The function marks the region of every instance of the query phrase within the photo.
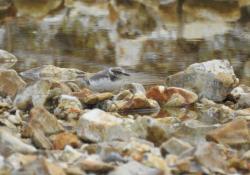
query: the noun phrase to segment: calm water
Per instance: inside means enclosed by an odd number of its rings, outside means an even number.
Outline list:
[[[99,3],[90,3],[86,0],[77,1],[65,0],[64,5],[61,0],[50,1],[42,0],[35,2],[28,0],[20,0],[13,3],[1,18],[0,37],[0,47],[13,53],[20,59],[14,68],[21,71],[45,64],[53,64],[57,66],[77,68],[92,72],[111,66],[123,66],[133,73],[132,80],[145,84],[163,83],[166,76],[182,70],[192,63],[213,59],[229,59],[242,83],[250,84],[250,1],[246,0],[219,1],[211,0],[182,0],[176,1],[130,0],[95,1]]]

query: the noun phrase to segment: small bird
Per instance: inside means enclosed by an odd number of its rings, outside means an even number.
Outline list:
[[[130,74],[126,72],[123,68],[119,67],[110,67],[112,68],[105,69],[96,73],[93,74],[85,79],[86,81],[86,83],[89,89],[100,92],[105,91],[111,91],[119,89],[121,86],[125,84],[125,82],[123,78],[125,76],[130,76]]]

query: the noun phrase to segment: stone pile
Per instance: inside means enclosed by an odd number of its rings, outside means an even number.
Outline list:
[[[64,81],[78,74],[84,74],[84,72],[74,69],[59,68],[54,66],[45,66],[36,69],[37,75],[41,76],[39,80],[26,83],[15,70],[1,68],[0,75],[0,174],[29,175],[81,175],[90,174],[100,175],[104,174],[113,175],[135,175],[139,174],[148,175],[199,174],[247,174],[250,170],[250,134],[249,130],[250,110],[249,87],[240,85],[229,62],[225,60],[212,60],[207,62],[190,65],[185,71],[167,77],[166,85],[157,85],[145,89],[141,84],[133,83],[125,86],[117,92],[95,92],[74,82]],[[49,74],[46,79],[41,77]]]

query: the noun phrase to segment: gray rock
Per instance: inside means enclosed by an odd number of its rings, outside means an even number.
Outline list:
[[[161,175],[162,173],[163,172],[157,169],[153,168],[152,168],[145,166],[144,165],[140,163],[135,161],[132,161],[128,163],[120,166],[118,167],[113,171],[108,174],[111,175],[140,175],[138,174],[147,175]]]
[[[231,91],[231,94],[236,102],[238,108],[246,108],[250,107],[250,87],[249,87],[245,85],[241,85],[235,88]]]
[[[14,101],[15,106],[16,106],[20,109],[27,109],[28,107],[35,106],[44,106],[47,101],[55,96],[58,96],[62,94],[67,94],[71,93],[71,92],[70,88],[65,85],[64,84],[53,81],[47,80],[41,80],[39,81],[38,81],[34,84],[29,86],[22,91],[22,92],[17,95]]]
[[[4,69],[0,69],[0,92],[6,95],[13,97],[26,86],[26,83],[21,79],[23,78],[19,77],[16,71],[11,69],[10,70]]]
[[[0,69],[7,69],[11,67],[17,62],[17,58],[12,54],[4,50],[0,50]],[[0,1],[0,11],[3,10],[3,6],[7,8],[10,6],[7,6],[7,2],[6,1],[2,2],[4,1]],[[8,5],[12,3],[8,2]]]
[[[36,148],[23,142],[18,138],[14,136],[9,132],[5,130],[1,129],[3,130],[0,130],[0,143],[1,147],[0,151],[3,155],[14,152],[29,153],[35,153],[37,151]]]
[[[77,136],[84,140],[94,142],[99,142],[107,139],[109,140],[121,138],[119,139],[125,139],[128,137],[127,133],[128,135],[126,128],[121,124],[125,121],[124,120],[104,111],[103,111],[99,109],[94,109],[87,112],[81,116],[78,122],[77,127]],[[122,137],[124,136],[125,138]]]
[[[172,137],[174,138],[172,138],[165,142],[161,145],[161,151],[163,155],[165,155],[169,153],[169,154],[180,155],[186,151],[193,148],[190,144],[179,139]]]
[[[21,73],[21,76],[28,79],[37,80],[45,79],[46,80],[65,81],[70,81],[75,80],[79,77],[83,77],[87,74],[86,73],[80,70],[76,69],[62,68],[51,65],[46,65],[39,67],[28,70]]]
[[[219,102],[224,100],[231,91],[238,83],[239,81],[235,74],[233,69],[228,60],[214,60],[205,62],[193,64],[183,71],[173,75],[167,77],[167,81],[166,82],[168,86],[174,86],[186,88],[191,90],[197,93],[200,98],[204,97],[211,100]]]
[[[136,83],[132,83],[124,85],[122,89],[126,90],[130,90],[133,94],[138,94],[145,95],[146,93],[146,91],[142,84]]]
[[[75,118],[80,115],[80,113],[82,109],[82,105],[80,101],[76,97],[68,95],[61,95],[59,99],[59,103],[55,110],[54,109],[54,114],[59,118],[64,118],[68,119],[71,118]]]

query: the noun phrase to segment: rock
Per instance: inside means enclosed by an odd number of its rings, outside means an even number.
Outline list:
[[[80,146],[80,141],[76,135],[74,134],[63,132],[65,133],[61,133],[53,136],[52,140],[53,144],[53,148],[56,149],[64,149],[66,145],[69,145],[76,148]]]
[[[71,166],[63,169],[65,170],[65,171],[67,175],[86,175],[86,174],[82,169],[81,171],[80,167],[76,166]]]
[[[250,107],[250,99],[249,101],[250,95],[250,87],[249,87],[245,85],[239,85],[239,86],[233,89],[230,94],[233,98],[234,101],[236,101],[237,108],[246,108]]]
[[[165,172],[161,174],[171,174],[171,170],[170,167],[167,166],[166,161],[165,159],[158,155],[152,154],[153,153],[149,153],[145,154],[143,159],[142,162],[145,166],[157,169],[163,171],[161,172]]]
[[[85,154],[80,153],[80,152],[73,148],[69,145],[66,145],[64,149],[59,158],[59,160],[61,160],[70,164],[72,164],[76,162],[78,160],[82,158],[86,157]]]
[[[206,143],[199,146],[198,147],[195,153],[195,157],[199,163],[203,165],[204,167],[208,169],[210,173],[209,174],[213,172],[214,173],[219,173],[226,174],[228,167],[226,159],[227,159],[226,155],[224,150],[216,144],[211,142],[212,143]]]
[[[42,149],[48,150],[52,148],[52,144],[49,139],[45,136],[44,132],[39,128],[33,128],[32,131],[32,136],[31,138],[33,143],[37,148]]]
[[[231,91],[237,85],[239,81],[234,73],[233,69],[228,60],[212,60],[206,62],[193,64],[183,71],[168,77],[166,82],[168,86],[173,86],[185,88],[189,89],[193,91],[198,94],[199,98],[203,97],[214,101],[219,102],[223,101]]]
[[[159,112],[160,108],[158,103],[154,100],[146,98],[144,95],[135,95],[130,98],[127,98],[123,100],[118,100],[108,101],[106,104],[106,110],[112,112],[116,111],[122,114],[137,114],[135,113],[142,114],[156,114]]]
[[[9,132],[2,129],[1,131],[0,129],[0,142],[1,148],[0,150],[1,154],[6,155],[7,153],[7,155],[12,152],[29,153],[34,153],[38,150],[36,148],[30,145],[26,144],[23,142],[18,138],[14,136],[10,133]]]
[[[37,80],[46,79],[44,80],[62,81],[64,82],[69,81],[73,81],[80,77],[84,77],[86,74],[86,73],[77,69],[74,69],[62,68],[51,65],[45,65],[43,66],[31,69],[27,71],[21,73],[21,76],[28,79]]]
[[[189,150],[193,148],[192,145],[191,145],[188,143],[179,139],[173,137],[173,138],[170,139],[165,142],[160,146],[162,154],[165,156],[167,154],[173,154],[178,156],[185,152],[185,151]]]
[[[34,128],[39,128],[43,131],[45,135],[50,135],[58,133],[63,131],[64,130],[63,128],[57,120],[55,116],[48,112],[45,108],[41,107],[35,107],[31,110],[30,115],[29,127]]]
[[[55,10],[61,6],[63,2],[62,0],[48,1],[50,0],[40,0],[33,2],[35,1],[29,0],[14,0],[14,5],[18,12],[18,15],[23,16],[28,16],[36,18],[40,18],[45,16],[46,15],[50,12]]]
[[[197,102],[196,107],[200,109],[198,110],[199,116],[199,120],[207,124],[212,124],[223,123],[231,121],[234,117],[235,119],[235,111],[229,107],[224,105],[225,104],[219,104],[212,102],[214,101],[208,100],[203,98],[199,101],[202,102],[198,104]]]
[[[155,87],[151,87],[147,92],[147,96],[148,98],[156,100],[158,103],[164,106],[179,107],[189,105],[194,103],[198,100],[198,96],[194,93],[188,90],[186,90],[181,88],[173,87],[169,87],[167,88],[163,86],[153,86]]]
[[[16,71],[11,69],[9,70],[4,69],[0,69],[0,92],[6,95],[13,97],[26,86],[26,83],[21,79],[23,78],[19,77]]]
[[[148,167],[138,162],[134,161],[130,161],[129,163],[122,165],[118,167],[113,171],[108,174],[111,175],[136,175],[140,174],[147,175],[162,175],[163,172],[157,169]]]
[[[123,121],[123,120],[112,115],[99,109],[95,109],[91,110],[82,115],[79,120],[77,126],[77,136],[84,140],[94,142],[99,142],[104,140],[107,134],[111,128],[121,124]]]
[[[175,137],[191,144],[192,145],[202,144],[202,143],[206,142],[206,136],[208,132],[214,130],[220,126],[219,124],[207,124],[203,122],[201,122],[197,120],[190,119],[190,120],[185,121],[180,124],[179,123],[178,129],[174,130],[171,135],[173,137]]]
[[[21,169],[13,173],[13,174],[17,173],[16,174],[22,173],[28,175],[33,175],[31,174],[39,175],[37,174],[46,175],[66,175],[66,174],[62,168],[54,163],[51,162],[43,158],[38,158],[38,159],[28,164]]]
[[[0,64],[0,69],[6,69],[10,68],[17,62],[17,58],[12,54],[4,50],[0,50],[0,60],[1,66]],[[2,3],[3,3],[2,1],[0,2],[1,4],[2,7]],[[8,2],[9,4],[11,3],[9,2]],[[1,7],[0,10],[2,10]]]
[[[207,134],[207,140],[211,140],[220,143],[233,146],[234,145],[238,145],[243,144],[250,143],[250,137],[249,133],[248,124],[246,120],[242,119],[236,119],[232,121],[223,125],[220,127],[214,130],[213,130]]]
[[[26,165],[36,160],[37,158],[37,156],[35,155],[26,155],[18,153],[15,153],[13,154],[6,159],[6,162],[10,164],[12,167],[12,168],[16,170],[21,168]]]
[[[101,102],[105,100],[109,99],[113,97],[113,94],[109,92],[99,93],[95,93],[90,90],[86,88],[84,90],[83,88],[80,92],[76,92],[72,93],[72,95],[77,97],[82,103],[89,105],[98,104],[96,103]]]
[[[145,136],[140,136],[140,138],[144,138],[158,146],[160,145],[167,140],[171,138],[171,136],[175,131],[179,129],[179,123],[178,119],[174,118],[168,118],[156,119],[149,117],[144,116],[144,117],[137,118],[133,126],[133,127],[136,132],[140,132],[139,131],[143,133],[145,132]]]
[[[136,83],[129,83],[131,84],[127,84],[122,87],[123,90],[128,90],[134,94],[143,95],[147,94],[146,93],[146,91],[142,84]]]
[[[81,103],[76,97],[68,95],[61,95],[59,99],[58,105],[54,111],[54,113],[58,118],[67,119],[73,119],[78,117],[79,116],[82,109],[83,108]]]
[[[43,106],[47,104],[45,103],[52,103],[53,105],[53,98],[62,94],[70,94],[71,92],[70,88],[68,87],[64,84],[53,81],[47,80],[41,80],[39,81],[38,81],[34,84],[29,86],[22,91],[22,92],[17,95],[14,101],[15,107],[16,105],[19,109],[23,109],[24,110],[30,107],[35,106]],[[49,104],[49,107],[51,107],[51,104]]]
[[[89,156],[85,159],[80,161],[79,165],[80,165],[83,170],[89,172],[103,173],[107,173],[115,168],[114,167],[114,166],[109,163],[106,163],[101,160],[99,156],[95,155],[90,155],[92,156]]]

